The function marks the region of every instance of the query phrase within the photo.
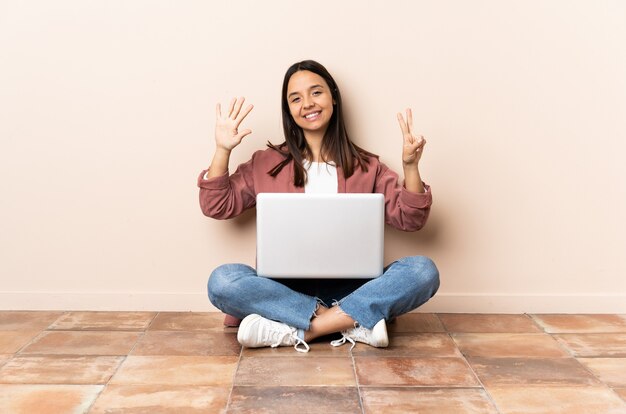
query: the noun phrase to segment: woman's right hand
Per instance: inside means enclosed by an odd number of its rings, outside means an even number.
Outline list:
[[[239,131],[239,127],[241,123],[253,108],[253,105],[248,105],[242,112],[242,107],[245,100],[244,96],[239,98],[233,98],[230,103],[228,111],[222,114],[220,102],[216,107],[216,119],[215,136],[217,148],[225,150],[229,152],[238,145],[239,145],[245,136],[249,135],[252,131],[249,129]]]

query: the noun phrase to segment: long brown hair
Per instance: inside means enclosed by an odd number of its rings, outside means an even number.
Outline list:
[[[287,89],[289,80],[294,73],[305,70],[312,72],[322,77],[326,82],[330,89],[332,97],[335,103],[333,113],[322,141],[321,152],[322,156],[328,156],[343,172],[346,179],[354,173],[356,165],[365,171],[368,170],[369,157],[378,157],[351,142],[347,133],[344,121],[341,95],[338,86],[330,74],[322,64],[312,60],[306,60],[294,64],[288,69],[284,77],[281,100],[283,129],[286,141],[278,145],[268,142],[268,146],[284,155],[285,159],[271,169],[268,174],[274,177],[292,160],[294,161],[294,183],[296,187],[303,187],[307,178],[306,170],[303,165],[303,158],[312,152],[307,143],[302,129],[297,125],[290,112],[287,97]]]

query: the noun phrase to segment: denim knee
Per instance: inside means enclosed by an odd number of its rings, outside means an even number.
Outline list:
[[[412,270],[411,274],[414,278],[415,286],[420,288],[420,290],[429,290],[431,293],[431,297],[436,293],[440,285],[439,272],[434,262],[430,258],[423,256],[414,256],[401,259]]]
[[[242,265],[238,264],[225,264],[217,267],[211,274],[208,280],[207,286],[208,296],[211,302],[215,305],[222,302],[234,294],[236,289],[233,283],[238,277],[238,272],[241,268]]]

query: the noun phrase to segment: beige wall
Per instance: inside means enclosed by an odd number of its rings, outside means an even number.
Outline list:
[[[429,141],[422,162],[423,177],[433,186],[434,204],[430,222],[422,232],[406,234],[387,229],[386,259],[415,254],[430,255],[440,267],[443,282],[439,295],[422,310],[446,312],[626,312],[626,164],[623,160],[626,149],[626,3],[620,0],[488,1],[321,1],[311,5],[290,1],[32,1],[0,0],[0,309],[123,309],[212,310],[204,291],[209,270],[226,261],[254,263],[254,215],[222,223],[203,217],[198,207],[196,176],[208,164],[214,146],[212,134],[215,103],[242,93],[256,106],[246,123],[254,132],[232,157],[231,170],[267,141],[281,142],[279,97],[283,72],[294,61],[313,57],[326,65],[342,87],[352,138],[399,171],[401,139],[394,113],[411,105],[416,124]]]

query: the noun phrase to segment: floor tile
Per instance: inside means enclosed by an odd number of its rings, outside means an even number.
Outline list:
[[[98,385],[0,385],[0,412],[14,414],[85,414],[104,386]]]
[[[574,315],[570,314],[536,314],[531,316],[547,333],[620,333],[618,332],[626,333],[626,315],[604,314],[590,315],[578,314]]]
[[[0,367],[1,369],[3,365],[10,360],[13,356],[12,354],[8,354],[4,355],[0,354]]]
[[[314,413],[339,413],[352,414],[361,412],[358,393],[356,387],[276,387],[234,386],[228,412],[234,414],[241,414],[245,413],[254,414],[297,413],[301,414]]]
[[[149,331],[140,339],[132,352],[132,355],[188,355],[209,356],[214,355],[235,356],[240,354],[241,350],[241,346],[238,342],[235,334],[219,332],[209,332],[163,331]]]
[[[397,333],[390,336],[390,345],[386,348],[377,348],[358,343],[352,350],[352,354],[356,356],[375,356],[379,357],[392,356],[436,357],[462,357],[454,342],[447,333]],[[351,344],[347,343],[343,346],[350,348]]]
[[[355,357],[357,376],[359,384],[365,386],[399,386],[403,385],[412,386],[447,386],[470,387],[479,386],[478,382],[463,358],[427,358],[379,357]]]
[[[626,404],[617,397],[610,389],[603,387],[551,387],[547,388],[535,387],[516,386],[514,387],[489,387],[488,391],[495,403],[501,414],[619,414],[626,413]]]
[[[363,388],[361,392],[365,414],[404,414],[409,413],[432,414],[498,414],[484,390],[480,389],[461,389],[457,388],[443,389],[416,388],[411,387],[407,388]]]
[[[540,357],[549,358],[570,357],[569,353],[562,348],[557,341],[547,334],[529,334],[507,333],[479,333],[475,334],[467,333],[461,334],[453,334],[453,338],[462,353],[466,356],[499,357]]]
[[[350,349],[350,344],[338,347],[332,347],[328,341],[323,342],[315,342],[309,343],[310,349],[310,353],[303,353],[295,351],[293,347],[286,346],[273,348],[269,347],[257,348],[243,348],[242,353],[243,357],[295,357],[310,358],[311,356],[318,357],[338,357],[351,358]]]
[[[626,413],[626,315],[553,315],[445,314],[409,313],[388,324],[390,347],[378,349],[361,344],[332,347],[326,338],[311,343],[311,353],[298,353],[291,347],[244,349],[236,342],[237,329],[223,328],[223,313],[161,312],[7,312],[0,312],[0,413],[84,413],[93,404],[90,413],[225,413],[230,395],[229,413],[293,412],[320,412],[361,413],[361,403],[365,413],[544,413]]]
[[[224,356],[128,356],[112,379],[109,384],[128,385],[195,385],[230,386],[233,380],[233,376],[237,366],[238,357]]]
[[[600,383],[574,358],[497,358],[471,357],[468,361],[484,385],[488,386],[505,385],[541,385],[545,386],[572,385],[596,385]]]
[[[123,331],[138,331],[145,330],[157,314],[153,312],[67,312],[51,325],[48,329],[63,330],[86,330]]]
[[[537,333],[542,332],[529,316],[517,314],[438,314],[439,318],[448,332],[469,333]]]
[[[188,386],[148,385],[109,385],[97,399],[89,414],[156,414],[165,413],[188,414],[213,413],[217,414],[225,412],[230,391],[230,387]]]
[[[626,387],[626,358],[578,358],[580,362],[591,370],[593,374],[606,384],[612,387]]]
[[[440,320],[435,314],[429,313],[409,313],[400,316],[393,322],[388,324],[387,328],[389,332],[415,332],[417,333],[422,332],[427,333],[434,332],[432,333],[446,332]]]
[[[22,348],[28,344],[36,337],[42,332],[40,331],[0,331],[0,354],[12,354],[18,352]]]
[[[622,333],[612,334],[554,334],[553,336],[566,348],[575,356],[580,357],[626,357],[626,334]]]
[[[200,313],[198,312],[161,312],[156,317],[150,326],[149,330],[201,331],[205,332],[214,331],[223,332],[225,328],[223,327],[224,314],[215,312]]]
[[[55,356],[35,357],[17,356],[0,369],[0,383],[43,384],[105,384],[111,377],[122,362],[123,357],[98,356],[94,357],[63,357]]]
[[[309,353],[309,358],[297,356],[280,358],[248,357],[241,359],[236,375],[234,384],[240,386],[310,386],[318,385],[333,386],[356,386],[355,376],[351,359],[347,358],[317,358]]]
[[[36,331],[45,330],[63,314],[63,312],[30,311],[29,311],[0,311],[0,331]]]
[[[68,331],[47,331],[40,337],[30,345],[21,351],[21,354],[75,355],[127,355],[135,344],[141,334],[137,332],[90,332]]]

